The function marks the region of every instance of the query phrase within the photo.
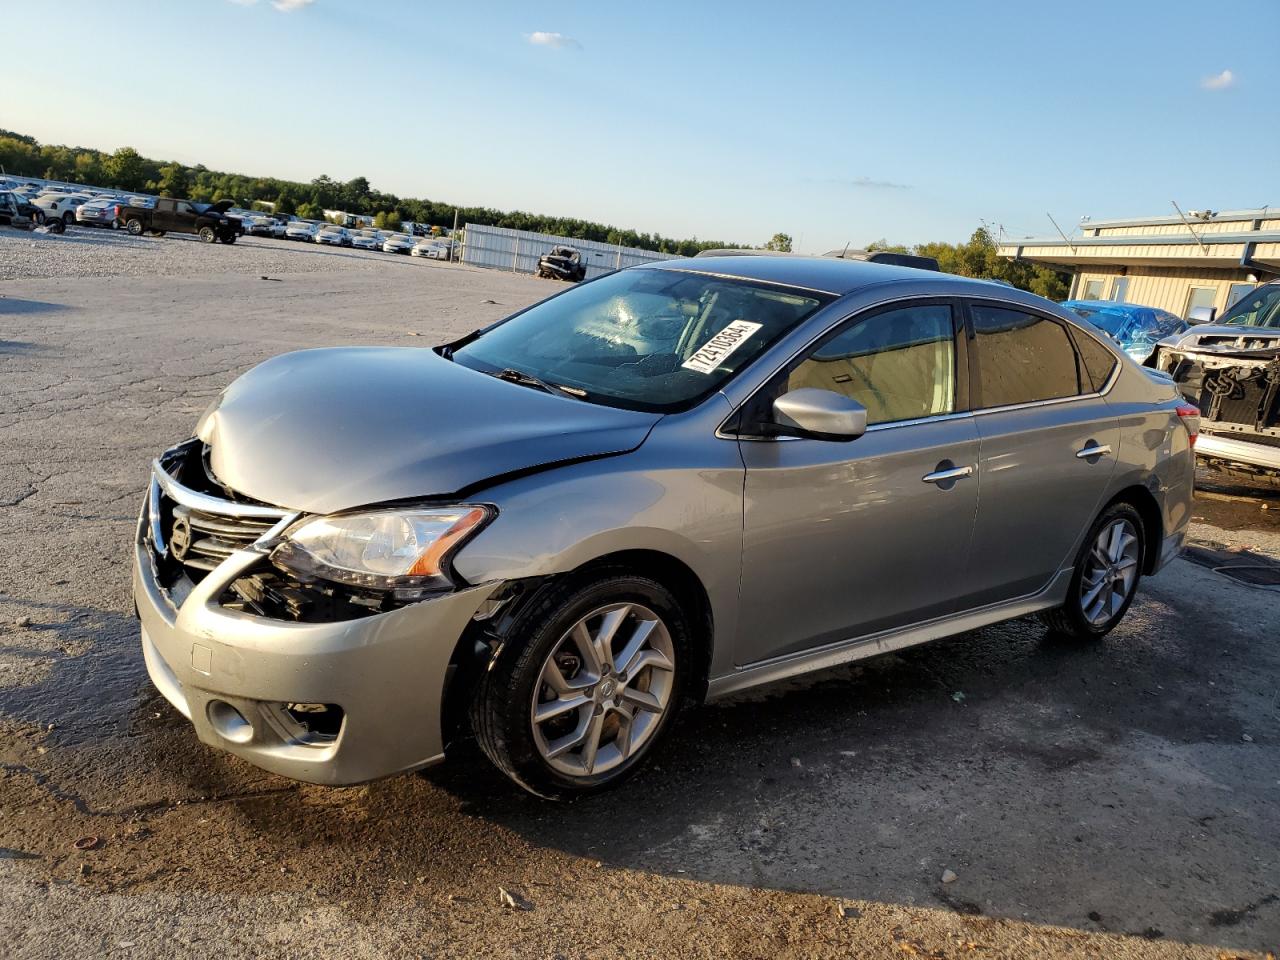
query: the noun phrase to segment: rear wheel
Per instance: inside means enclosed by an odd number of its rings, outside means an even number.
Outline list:
[[[64,233],[65,229],[65,224],[63,220],[58,218],[50,218],[46,223],[47,228],[51,233],[60,234]]]
[[[61,217],[64,227],[69,226],[75,221],[75,217],[73,212],[68,211],[63,213]]]
[[[144,226],[141,220],[137,218],[132,218],[127,221],[126,226],[127,232],[133,236],[141,236],[144,231]]]
[[[1141,517],[1129,503],[1117,503],[1109,507],[1100,515],[1087,536],[1077,559],[1066,602],[1059,608],[1042,614],[1042,618],[1053,632],[1080,640],[1096,639],[1106,635],[1121,621],[1132,602],[1141,576],[1145,555],[1144,529]]]
[[[482,749],[496,766],[529,791],[551,799],[564,799],[613,787],[636,772],[670,725],[680,702],[691,642],[690,625],[672,593],[657,581],[619,571],[557,585],[532,603],[520,617],[481,682],[472,705],[472,724]]]
[[[224,233],[221,238],[222,243],[229,245],[236,243],[237,235],[234,233]]]
[[[151,234],[156,237],[162,237],[166,235],[166,231],[162,230],[152,230]]]
[[[209,226],[204,226],[198,231],[198,235],[201,241],[205,243],[212,243],[218,238],[213,228]]]

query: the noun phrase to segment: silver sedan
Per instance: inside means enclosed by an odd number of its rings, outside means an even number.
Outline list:
[[[1162,374],[1142,368],[1071,314],[1041,298],[996,284],[895,266],[825,258],[732,256],[644,265],[577,286],[441,348],[316,349],[273,358],[231,383],[186,440],[157,458],[136,533],[134,582],[146,664],[157,687],[207,742],[275,772],[314,783],[354,783],[441,761],[449,739],[470,730],[499,769],[536,794],[557,798],[613,786],[643,765],[685,704],[1034,613],[1054,631],[1086,642],[1109,633],[1126,614],[1140,582],[1178,554],[1190,517],[1197,412]]]

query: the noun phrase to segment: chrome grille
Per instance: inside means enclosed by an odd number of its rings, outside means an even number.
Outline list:
[[[246,548],[265,534],[275,525],[275,521],[262,519],[230,517],[193,509],[176,502],[172,509],[172,520],[167,541],[175,558],[186,566],[205,571],[211,571],[235,550]]]
[[[149,508],[149,540],[158,560],[176,574],[180,568],[193,581],[199,581],[235,551],[245,549],[276,527],[297,515],[290,511],[260,503],[233,500],[197,489],[193,485],[211,486],[213,481],[205,472],[201,450],[191,442],[175,448],[153,464]]]

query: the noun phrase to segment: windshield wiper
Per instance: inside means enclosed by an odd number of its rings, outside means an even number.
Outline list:
[[[505,368],[491,375],[497,378],[510,382],[543,390],[546,393],[567,395],[579,399],[586,398],[586,391],[557,384],[550,383],[534,375],[511,368]]]

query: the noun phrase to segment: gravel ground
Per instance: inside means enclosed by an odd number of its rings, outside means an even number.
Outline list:
[[[145,680],[129,596],[129,543],[150,456],[188,433],[202,408],[238,372],[284,349],[343,343],[425,345],[483,324],[555,289],[526,277],[265,240],[227,247],[97,234],[41,239],[0,229],[0,364],[0,902],[0,938],[6,957],[330,957],[1258,957],[1280,945],[1280,696],[1274,589],[1244,586],[1184,560],[1145,584],[1128,620],[1104,643],[1080,648],[1049,642],[1036,623],[1017,621],[717,704],[688,715],[650,771],[619,792],[567,806],[548,806],[513,788],[465,743],[429,772],[341,790],[296,785],[204,747]],[[1280,558],[1280,503],[1217,487],[1197,505],[1197,539]],[[533,909],[503,909],[498,888],[515,890]]]

